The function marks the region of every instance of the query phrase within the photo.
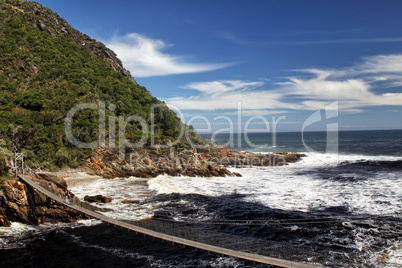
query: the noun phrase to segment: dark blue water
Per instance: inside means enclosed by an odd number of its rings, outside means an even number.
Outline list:
[[[202,138],[222,144],[232,149],[244,151],[257,152],[294,152],[307,153],[311,151],[322,153],[334,153],[360,155],[378,156],[382,155],[387,156],[402,156],[402,130],[373,130],[371,131],[340,131],[339,133],[331,132],[306,132],[303,134],[299,132],[267,133],[253,133],[241,134],[235,133],[231,134],[227,133],[211,134],[202,134]]]

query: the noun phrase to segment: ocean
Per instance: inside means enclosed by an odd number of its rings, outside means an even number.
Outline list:
[[[236,150],[264,153],[279,152],[295,152],[307,154],[299,162],[279,167],[229,167],[230,171],[239,172],[243,177],[175,177],[164,175],[152,179],[132,178],[105,179],[80,173],[66,179],[71,191],[81,198],[87,195],[101,194],[113,198],[113,203],[101,205],[114,210],[105,214],[113,218],[131,222],[142,220],[141,224],[163,229],[168,227],[173,232],[187,229],[187,233],[224,234],[230,239],[244,241],[244,248],[251,250],[261,243],[265,254],[284,259],[334,267],[402,267],[402,130],[385,130],[381,131],[347,131],[336,133],[314,132],[302,133],[263,133],[202,135],[204,138]],[[5,267],[37,267],[41,266],[86,267],[265,267],[254,263],[183,247],[122,230],[95,220],[89,220],[68,224],[45,224],[38,226],[31,226],[15,223],[9,228],[0,228],[0,266]]]

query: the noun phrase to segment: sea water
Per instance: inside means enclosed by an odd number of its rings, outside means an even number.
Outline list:
[[[242,177],[214,177],[210,178],[161,175],[153,179],[127,178],[106,179],[82,174],[67,179],[71,191],[81,198],[87,195],[101,194],[113,198],[113,202],[101,206],[113,209],[107,216],[126,221],[134,221],[162,217],[171,221],[191,223],[208,230],[274,242],[282,248],[272,248],[272,255],[286,259],[337,267],[400,267],[402,263],[402,229],[401,225],[402,209],[402,163],[402,130],[397,130],[383,131],[359,131],[339,132],[337,136],[323,132],[299,133],[263,133],[203,135],[203,137],[236,150],[264,153],[281,152],[297,152],[307,154],[299,162],[279,167],[229,167],[231,171],[241,173]],[[166,250],[162,242],[143,242],[145,246],[140,248],[129,241],[138,241],[138,237],[94,221],[71,224],[48,225],[36,227],[27,227],[14,223],[12,229],[19,235],[12,235],[4,227],[0,242],[4,252],[13,252],[16,248],[28,250],[37,254],[43,254],[43,246],[49,251],[56,250],[51,246],[58,240],[67,244],[72,252],[87,252],[94,263],[101,254],[108,254],[111,262],[131,263],[137,266],[150,267],[192,266],[199,267],[250,267],[254,265],[231,258],[187,252],[169,246]],[[37,265],[40,261],[32,258],[28,263]],[[177,254],[182,254],[181,261],[177,260]],[[236,225],[247,220],[246,225]],[[37,245],[39,240],[41,245],[40,250]]]

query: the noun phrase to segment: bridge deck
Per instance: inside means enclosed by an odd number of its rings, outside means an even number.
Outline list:
[[[290,261],[246,252],[238,251],[206,244],[182,238],[161,233],[127,223],[116,220],[101,214],[68,202],[65,199],[58,196],[33,181],[29,176],[23,175],[17,176],[24,182],[43,194],[64,205],[73,209],[81,212],[89,216],[120,227],[160,239],[207,251],[252,261],[260,263],[274,265],[283,267],[300,268],[304,268],[321,267],[319,266],[295,262]]]

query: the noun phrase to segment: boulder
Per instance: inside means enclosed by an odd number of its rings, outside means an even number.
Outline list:
[[[14,221],[29,224],[39,224],[45,222],[50,222],[54,223],[61,222],[71,222],[80,219],[89,219],[88,216],[65,206],[47,197],[34,189],[30,186],[18,181],[4,181],[0,183],[0,226],[10,226],[10,222]],[[63,197],[66,196],[66,191],[56,187],[55,183],[45,180],[32,178],[38,183],[52,191],[56,194]]]
[[[85,201],[90,202],[107,203],[108,203],[112,202],[112,198],[106,197],[102,195],[88,196],[87,194],[84,198]]]
[[[294,153],[286,153],[288,154],[283,154],[282,156],[288,164],[289,163],[294,163],[298,161],[303,157],[305,156],[304,154]]]

